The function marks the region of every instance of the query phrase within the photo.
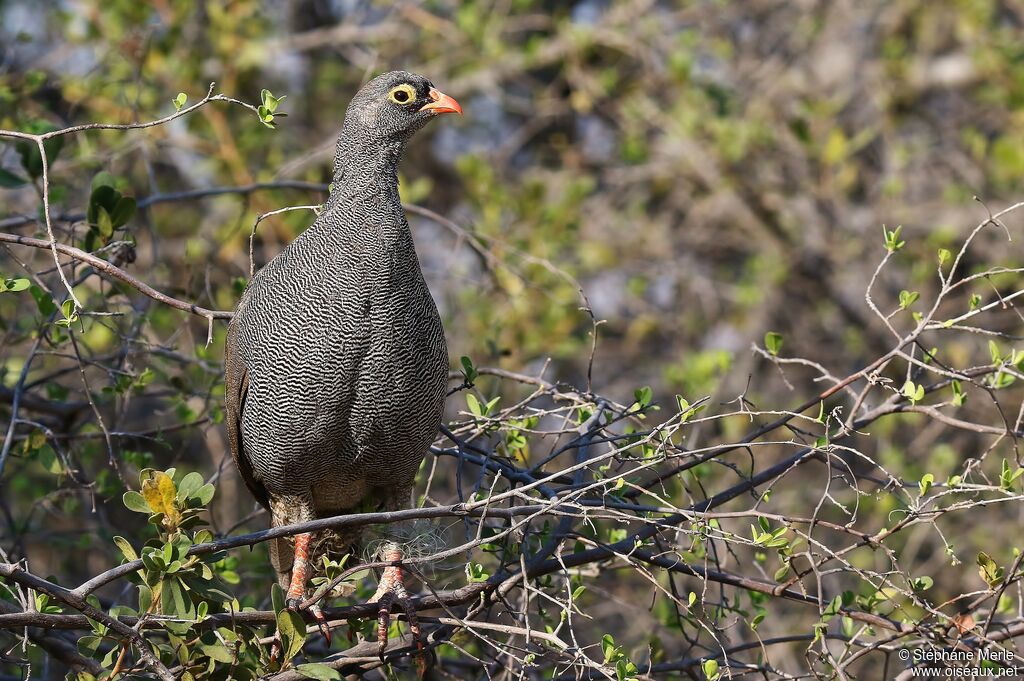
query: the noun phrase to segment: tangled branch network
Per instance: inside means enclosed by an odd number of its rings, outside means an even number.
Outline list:
[[[756,672],[766,678],[908,676],[906,649],[949,655],[985,652],[999,671],[1024,665],[1015,643],[1024,632],[1021,556],[983,530],[1016,537],[1024,498],[1018,444],[1024,413],[1019,391],[1024,354],[1012,348],[1022,318],[1014,303],[1024,291],[1006,287],[1024,268],[980,265],[970,257],[975,240],[990,230],[1008,237],[1022,203],[984,217],[955,252],[940,251],[931,267],[935,293],[903,292],[897,300],[880,290],[905,245],[898,228],[884,231],[878,264],[863,300],[889,334],[888,347],[862,367],[839,371],[806,357],[786,357],[777,334],[751,350],[805,398],[796,404],[758,408],[748,396],[679,396],[668,406],[643,386],[625,400],[535,374],[476,366],[467,358],[451,376],[449,403],[458,414],[440,434],[422,471],[418,508],[397,512],[352,514],[248,533],[202,525],[215,488],[224,488],[220,470],[205,479],[145,470],[140,492],[129,474],[135,466],[119,443],[208,428],[218,419],[179,408],[180,421],[151,431],[120,430],[90,384],[99,372],[127,382],[123,400],[148,385],[134,368],[145,357],[182,365],[206,386],[203,400],[212,402],[220,371],[215,361],[145,340],[139,296],[206,321],[208,345],[224,312],[166,293],[131,271],[132,261],[112,242],[89,251],[69,244],[83,215],[55,215],[51,205],[46,140],[89,130],[157,127],[218,101],[250,106],[210,89],[201,101],[151,123],[79,126],[36,135],[0,130],[0,136],[32,142],[42,158],[41,217],[10,216],[3,229],[34,228],[40,235],[0,232],[10,258],[54,304],[20,348],[21,369],[14,386],[1,393],[10,417],[0,452],[0,480],[13,484],[7,467],[45,450],[66,484],[39,503],[43,513],[63,496],[85,492],[99,508],[111,489],[129,489],[125,505],[150,516],[150,539],[143,545],[116,537],[122,558],[72,588],[45,577],[22,557],[15,522],[5,531],[0,577],[3,659],[30,670],[42,654],[85,678],[133,675],[162,678],[330,678],[410,665],[411,640],[400,633],[382,661],[369,635],[374,604],[325,607],[328,627],[347,630],[351,643],[328,649],[312,627],[298,626],[294,660],[283,664],[268,659],[269,634],[283,612],[261,586],[244,593],[234,569],[247,547],[309,530],[416,522],[438,538],[401,563],[421,580],[415,604],[438,670],[453,678],[647,679],[687,673],[714,679]],[[323,193],[324,186],[295,181],[152,195],[137,206],[280,189]],[[326,563],[310,603],[330,598],[340,585],[386,562]],[[84,320],[125,317],[119,351],[96,353],[83,341]],[[494,258],[491,241],[425,208],[409,206],[409,213],[442,226],[484,258]],[[97,439],[106,450],[109,480],[87,479],[75,447]],[[940,469],[928,470],[924,453],[962,436],[969,444]],[[45,392],[45,384],[67,374],[80,376],[82,401]],[[920,450],[886,451],[886,431],[913,427]],[[152,481],[167,478],[172,495],[154,498]],[[981,528],[976,536],[948,536],[953,524]],[[23,258],[26,252],[49,252],[47,265]],[[971,353],[942,351],[965,338]],[[972,293],[979,283],[991,287],[987,297]],[[102,291],[82,301],[78,290]]]

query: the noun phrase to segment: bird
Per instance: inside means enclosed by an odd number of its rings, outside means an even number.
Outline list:
[[[404,148],[414,133],[439,114],[463,113],[458,101],[436,89],[427,77],[406,71],[392,71],[375,77],[358,90],[347,108],[338,140],[329,195],[316,220],[251,278],[229,322],[225,348],[225,420],[232,457],[243,481],[259,503],[269,511],[273,527],[349,513],[409,508],[416,474],[441,425],[449,366],[445,335],[440,316],[422,273],[410,228],[399,197],[397,167]],[[274,539],[270,543],[270,559],[290,610],[299,610],[319,556],[328,550],[355,551],[363,537],[360,527]],[[402,546],[393,540],[383,550],[386,566],[371,602],[378,602],[378,648],[383,658],[392,604],[405,608],[417,645],[423,649],[401,568]],[[330,634],[318,605],[309,607],[329,642]]]

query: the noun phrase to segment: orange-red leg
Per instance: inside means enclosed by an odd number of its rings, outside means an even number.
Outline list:
[[[388,566],[383,571],[378,588],[371,600],[378,602],[378,623],[377,632],[379,657],[383,660],[388,641],[388,633],[392,605],[397,602],[404,609],[417,649],[417,659],[419,667],[424,664],[424,648],[417,616],[404,583],[404,576],[399,566]],[[401,550],[396,547],[387,549],[383,558],[388,561],[400,561],[402,557]]]
[[[290,585],[285,598],[289,608],[296,609],[304,596],[309,570],[309,556],[312,533],[303,533],[295,536],[294,545],[294,560],[292,568]]]
[[[310,571],[310,550],[312,539],[312,533],[304,533],[295,536],[293,554],[293,561],[290,584],[286,596],[286,607],[293,611],[299,611],[303,600]],[[312,604],[309,610],[316,620],[319,629],[329,646],[331,642],[331,634],[325,617],[318,604]],[[276,659],[280,646],[277,636],[272,651],[272,659]]]

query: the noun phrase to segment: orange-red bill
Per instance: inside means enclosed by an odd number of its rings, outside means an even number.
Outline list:
[[[456,100],[434,88],[430,88],[429,95],[432,101],[420,108],[420,111],[429,111],[437,114],[446,113],[455,113],[462,114],[462,108]]]

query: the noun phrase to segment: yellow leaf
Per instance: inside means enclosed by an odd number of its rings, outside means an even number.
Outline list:
[[[149,477],[142,482],[142,494],[147,503],[154,513],[163,513],[165,517],[165,524],[169,527],[176,527],[181,518],[175,505],[176,489],[172,479],[166,473],[159,471],[151,472]]]

